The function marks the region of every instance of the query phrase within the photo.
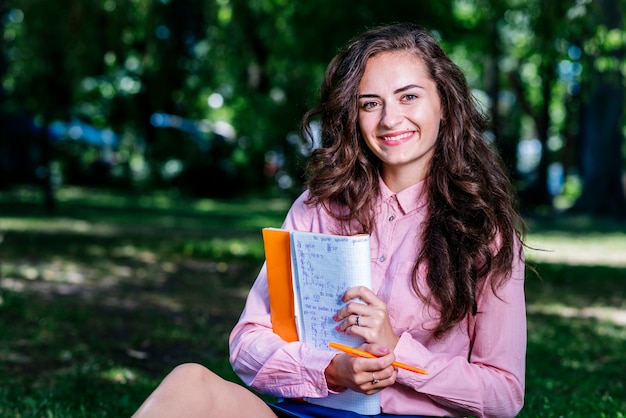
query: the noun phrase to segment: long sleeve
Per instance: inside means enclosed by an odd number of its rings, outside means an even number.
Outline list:
[[[288,398],[315,397],[327,396],[329,392],[324,375],[324,371],[334,356],[332,352],[315,350],[299,342],[287,343],[272,331],[267,288],[267,274],[264,264],[248,296],[244,310],[239,320],[230,335],[230,360],[234,370],[245,383],[260,392]],[[283,225],[286,229],[324,232],[325,224],[323,218],[313,209],[304,204],[305,193],[292,206]]]
[[[419,358],[420,365],[428,370],[429,375],[422,376],[400,370],[397,382],[428,396],[442,407],[481,417],[512,417],[517,415],[523,406],[526,342],[526,321],[524,291],[524,265],[522,260],[516,260],[511,277],[495,296],[489,287],[478,302],[479,312],[469,326],[469,333],[475,335],[470,359],[460,354],[454,355],[444,352],[431,351],[413,338],[409,332],[403,333],[395,352],[399,359],[409,362]],[[448,340],[455,339],[462,341],[467,339],[467,331],[456,329],[447,338]],[[390,402],[396,403],[400,401],[395,397]]]
[[[265,268],[263,268],[249,294],[246,306],[239,321],[231,333],[230,343],[231,351],[231,363],[235,371],[246,384],[261,392],[290,398],[327,396],[328,390],[323,372],[333,357],[333,353],[314,350],[299,342],[287,343],[272,331],[269,312],[269,303],[267,299],[267,281]]]

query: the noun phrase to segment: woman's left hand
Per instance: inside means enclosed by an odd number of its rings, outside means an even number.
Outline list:
[[[395,333],[392,328],[386,304],[374,293],[366,287],[361,286],[348,289],[344,294],[342,300],[345,302],[350,301],[342,309],[337,312],[333,318],[338,323],[336,329],[341,332],[362,337],[368,343],[374,343],[393,350],[398,342],[399,338]],[[362,302],[353,299],[361,299]]]

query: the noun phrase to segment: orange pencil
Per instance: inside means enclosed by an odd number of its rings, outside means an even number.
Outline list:
[[[365,351],[354,348],[349,346],[334,342],[329,342],[328,346],[354,356],[362,357],[367,358],[377,358],[377,356]],[[406,364],[401,362],[396,361],[391,364],[395,367],[400,368],[417,373],[422,374],[428,374],[426,371],[420,368]]]

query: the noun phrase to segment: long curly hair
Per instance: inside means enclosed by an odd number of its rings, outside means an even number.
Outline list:
[[[488,277],[493,292],[507,280],[515,256],[516,240],[522,240],[523,222],[516,209],[513,189],[504,166],[498,154],[487,142],[484,135],[489,123],[473,98],[464,75],[445,53],[435,38],[427,30],[412,24],[397,24],[369,30],[353,40],[330,62],[321,86],[318,104],[304,115],[302,125],[305,136],[313,138],[312,126],[318,121],[321,127],[321,147],[313,150],[307,165],[307,187],[310,193],[308,204],[321,204],[338,222],[342,233],[371,233],[375,227],[373,206],[379,193],[380,160],[371,153],[363,138],[358,125],[358,88],[368,60],[379,53],[393,51],[405,51],[415,54],[425,64],[432,79],[436,84],[441,102],[443,117],[425,185],[428,198],[428,219],[422,232],[423,248],[416,254],[412,286],[424,302],[437,308],[440,316],[434,334],[437,339],[467,317],[477,313],[477,297]],[[430,291],[428,295],[421,292],[417,282],[419,268],[423,263],[427,268],[426,282]]]

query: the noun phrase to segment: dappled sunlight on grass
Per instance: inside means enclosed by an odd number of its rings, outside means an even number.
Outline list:
[[[183,253],[187,256],[198,256],[204,254],[211,254],[214,258],[235,257],[250,256],[260,260],[264,255],[262,244],[257,238],[249,241],[245,241],[241,239],[230,238],[223,238],[215,237],[207,239],[200,239],[186,242],[183,247]]]
[[[623,365],[626,358],[625,348],[626,331],[624,327],[590,318],[566,317],[559,314],[555,315],[530,313],[528,324],[527,393],[525,407],[519,417],[577,417],[581,416],[606,417],[620,417],[626,409],[626,381],[623,376]]]
[[[526,250],[527,257],[532,261],[541,262],[560,263],[572,265],[596,265],[626,267],[626,234],[620,233],[595,234],[587,236],[560,233],[552,235],[533,235],[529,237],[528,244],[531,248]]]
[[[137,378],[136,373],[128,368],[120,367],[114,367],[103,371],[98,375],[103,379],[109,380],[111,381],[124,384],[134,382]]]
[[[527,280],[528,312],[532,314],[546,314],[557,315],[567,318],[595,319],[626,327],[626,224],[613,221],[594,221],[586,217],[570,217],[550,221],[529,221],[531,232],[527,238],[526,256],[531,265],[537,266],[540,279],[530,273]]]
[[[626,309],[622,309],[609,307],[572,307],[556,303],[551,305],[532,304],[528,305],[527,310],[529,314],[546,314],[557,315],[566,318],[591,318],[603,322],[607,322],[626,327]],[[623,338],[626,340],[626,333]]]
[[[581,216],[563,216],[554,218],[538,219],[533,218],[528,220],[528,230],[526,256],[532,261],[573,265],[606,266],[626,267],[626,222],[622,222],[610,220],[599,220]]]
[[[84,302],[96,302],[112,306],[121,306],[135,309],[148,306],[157,307],[173,311],[181,311],[190,303],[209,303],[219,297],[243,301],[249,287],[247,281],[239,287],[235,286],[242,280],[232,280],[228,278],[241,271],[241,265],[223,262],[190,260],[181,260],[176,263],[169,261],[157,262],[156,255],[143,252],[133,253],[134,258],[125,265],[121,264],[119,259],[105,257],[96,262],[83,262],[69,261],[65,263],[59,258],[49,263],[40,261],[35,265],[29,262],[16,263],[12,261],[3,263],[0,281],[0,288],[18,292],[36,292],[47,298],[58,296],[72,296]],[[254,275],[257,263],[244,269],[245,275],[250,276]],[[228,280],[230,285],[217,284],[224,280]],[[198,286],[204,286],[204,291],[197,291]],[[129,252],[124,252],[124,256],[128,258]]]
[[[109,416],[128,416],[171,368],[182,362],[201,362],[230,380],[238,381],[228,362],[228,336],[243,307],[249,289],[263,261],[262,227],[279,227],[291,202],[287,199],[187,200],[165,193],[133,196],[71,188],[59,191],[59,213],[46,216],[33,192],[0,194],[0,357],[0,414],[29,411],[21,416],[43,416],[55,410],[55,416],[97,416],[97,411],[108,410]],[[530,220],[529,246],[549,251],[526,250],[527,260],[538,269],[540,278],[529,272],[526,283],[529,341],[527,381],[527,405],[520,417],[573,417],[571,410],[587,416],[620,417],[618,411],[626,410],[625,385],[620,367],[626,364],[626,235],[623,225],[578,219],[566,220]],[[113,396],[120,401],[114,406],[101,404]],[[75,397],[77,391],[86,391],[85,396]]]
[[[540,278],[529,272],[526,283],[527,303],[529,312],[541,312],[561,315],[567,317],[573,316],[603,319],[622,324],[626,315],[626,268],[613,266],[593,266],[550,263],[535,263]]]
[[[626,359],[626,268],[612,265],[595,266],[561,263],[538,263],[536,267],[541,275],[541,280],[530,274],[526,282],[528,322],[527,403],[521,417],[601,416],[618,418],[618,411],[626,411],[626,381],[622,372]]]
[[[36,231],[43,234],[47,233],[52,234],[56,232],[64,232],[101,235],[103,236],[119,234],[121,232],[119,227],[107,224],[96,224],[92,222],[67,218],[43,219],[21,218],[14,218],[9,220],[2,220],[0,223],[0,232],[3,233],[7,231]]]

